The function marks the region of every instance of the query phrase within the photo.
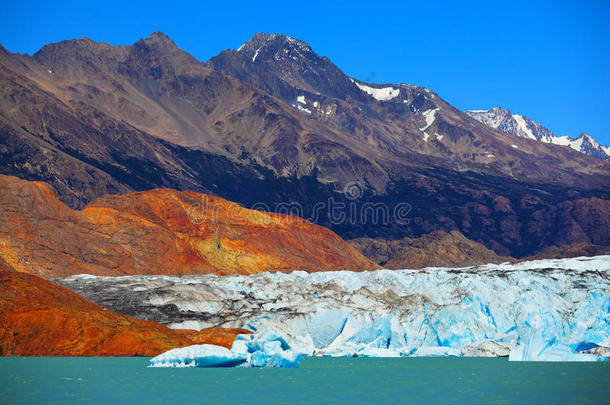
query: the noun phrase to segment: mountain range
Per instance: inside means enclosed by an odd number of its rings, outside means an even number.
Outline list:
[[[179,48],[165,35],[158,32],[129,46],[113,46],[84,38],[47,45],[33,55],[13,54],[0,47],[0,173],[48,183],[56,189],[60,200],[78,210],[101,196],[162,188],[187,190],[219,196],[249,207],[275,211],[287,205],[302,217],[332,229],[345,239],[372,238],[387,240],[417,237],[435,231],[457,231],[501,255],[520,257],[540,252],[548,247],[575,243],[610,244],[610,163],[562,146],[521,137],[512,137],[458,110],[429,89],[405,84],[373,84],[347,76],[326,57],[317,55],[307,43],[281,34],[257,34],[237,50],[227,50],[203,63]],[[331,203],[344,209],[347,218],[337,220],[328,208]]]
[[[567,146],[582,153],[599,159],[610,160],[610,147],[602,145],[586,133],[581,133],[578,137],[574,138],[567,136],[557,136],[548,129],[527,117],[517,114],[513,114],[510,110],[498,107],[487,110],[471,110],[465,112],[470,116],[489,126],[512,135],[548,143]]]

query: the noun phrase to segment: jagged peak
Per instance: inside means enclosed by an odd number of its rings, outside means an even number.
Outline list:
[[[150,48],[178,49],[179,49],[173,40],[167,35],[160,31],[155,31],[145,38],[141,39],[135,43],[134,42],[134,47],[138,47],[143,45]]]
[[[164,33],[160,31],[156,31],[152,33],[146,38],[144,38],[136,42],[136,43],[140,42],[149,43],[162,44],[177,47],[173,40],[167,35]]]
[[[584,132],[581,132],[577,138],[574,139],[576,140],[581,139],[584,141],[588,142],[594,147],[604,147],[601,143],[597,141],[590,135]]]
[[[610,148],[603,146],[588,134],[581,132],[580,135],[574,138],[568,135],[558,136],[541,124],[526,116],[511,113],[510,109],[504,109],[501,107],[497,107],[487,110],[470,110],[465,113],[487,125],[512,135],[533,139],[539,141],[558,145],[567,146],[575,150],[590,156],[606,160],[610,160]]]
[[[245,52],[246,54],[255,53],[263,48],[271,47],[278,48],[285,46],[292,48],[297,48],[302,51],[309,52],[313,52],[310,46],[304,41],[282,34],[275,33],[271,34],[267,33],[255,33],[252,38],[237,49],[237,52]]]
[[[159,39],[164,40],[171,41],[171,40],[168,35],[167,35],[161,31],[154,31],[154,32],[150,34],[148,38],[155,39]]]
[[[139,40],[131,48],[132,57],[134,63],[138,64],[144,61],[144,64],[151,62],[174,66],[176,68],[181,65],[198,63],[194,57],[177,46],[175,42],[167,35],[159,31],[155,31],[147,37]],[[154,59],[149,60],[150,56]]]

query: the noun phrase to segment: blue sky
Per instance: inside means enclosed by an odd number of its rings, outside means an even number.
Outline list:
[[[256,32],[279,32],[304,40],[318,53],[328,57],[349,75],[364,80],[422,85],[431,89],[460,109],[484,109],[501,106],[534,119],[560,135],[577,135],[582,131],[589,133],[605,145],[610,143],[610,1],[584,1],[422,2],[335,2],[330,1],[276,2],[186,2],[172,5],[166,1],[125,0],[96,3],[81,1],[47,2],[2,0],[0,7],[3,22],[0,28],[0,43],[12,52],[33,53],[46,43],[67,39],[85,37],[113,44],[130,44],[156,30],[164,31],[182,48],[201,60],[205,60],[225,49],[238,47]]]

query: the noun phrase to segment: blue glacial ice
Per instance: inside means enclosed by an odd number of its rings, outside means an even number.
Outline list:
[[[289,350],[281,337],[268,334],[262,335],[239,335],[234,342],[230,350],[224,347],[209,344],[195,345],[170,350],[155,357],[150,360],[151,367],[253,367],[280,368],[298,368],[302,354]]]
[[[238,353],[231,351],[224,347],[208,344],[194,345],[186,347],[173,349],[159,355],[150,360],[151,367],[233,367],[247,362],[248,358],[246,354]]]
[[[248,276],[190,276],[171,278],[138,276],[123,281],[148,287],[142,306],[174,305],[180,315],[166,324],[175,328],[202,328],[211,326],[242,327],[255,331],[253,335],[239,337],[230,353],[246,357],[244,364],[252,366],[295,366],[301,356],[369,356],[374,357],[423,356],[506,356],[513,361],[599,361],[608,359],[591,353],[608,353],[610,345],[610,256],[592,257],[479,266],[459,269],[433,268],[418,270],[382,270],[367,272],[265,273]]]

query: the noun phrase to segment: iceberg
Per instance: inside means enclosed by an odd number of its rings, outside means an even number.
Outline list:
[[[462,268],[430,268],[419,270],[380,270],[365,272],[344,271],[309,273],[298,271],[287,273],[263,273],[246,276],[223,276],[207,275],[174,277],[150,276],[110,277],[69,277],[58,282],[83,294],[95,302],[125,302],[120,294],[127,294],[135,312],[174,328],[219,326],[251,329],[254,335],[238,336],[230,352],[247,359],[240,365],[255,367],[279,367],[296,366],[302,356],[362,356],[385,357],[416,356],[506,356],[513,361],[606,361],[610,346],[610,256],[599,256],[486,265]],[[196,363],[195,356],[186,355],[182,360],[171,360],[177,364]]]
[[[150,360],[151,367],[232,367],[245,363],[248,359],[247,355],[240,353],[236,353],[224,347],[208,344],[194,345],[170,350],[159,355]]]
[[[294,368],[299,366],[302,355],[286,348],[285,343],[280,337],[267,334],[262,335],[239,335],[234,342],[230,350],[224,347],[209,344],[195,345],[170,350],[159,355],[150,360],[151,367],[254,367],[281,368]]]

